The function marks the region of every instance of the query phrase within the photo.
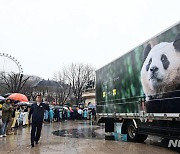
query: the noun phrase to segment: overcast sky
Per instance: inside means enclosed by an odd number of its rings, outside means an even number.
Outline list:
[[[97,69],[114,60],[158,33],[180,21],[180,0],[61,0],[0,0],[0,53],[6,53],[12,55],[21,63],[24,73],[26,74],[39,76],[45,79],[51,78],[55,72],[72,63],[81,63],[90,64]]]

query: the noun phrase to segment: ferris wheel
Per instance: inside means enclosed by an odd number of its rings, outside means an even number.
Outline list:
[[[13,73],[11,72],[16,73],[18,73],[23,74],[23,70],[20,64],[15,57],[12,56],[8,54],[2,53],[0,53],[0,74],[1,72],[6,73]]]

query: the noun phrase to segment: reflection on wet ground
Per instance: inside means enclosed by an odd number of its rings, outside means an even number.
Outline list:
[[[83,128],[79,129],[75,129],[61,130],[54,131],[53,134],[59,136],[66,137],[77,138],[92,139],[104,139],[105,135],[103,134],[99,134],[94,131],[97,129],[93,128]]]
[[[126,154],[145,154],[143,153],[150,154],[173,154],[180,153],[171,149],[165,148],[155,144],[156,143],[160,144],[160,138],[155,138],[149,137],[146,143],[137,143],[117,141],[108,141],[104,140],[104,126],[93,125],[90,121],[64,121],[66,122],[50,123],[44,123],[43,125],[41,138],[39,144],[32,148],[31,149],[30,142],[30,127],[20,128],[16,130],[14,135],[10,135],[5,138],[0,138],[0,154],[17,154],[15,153],[22,154],[39,154],[43,153],[48,154],[62,154],[80,154],[92,154],[96,153],[105,154],[115,154],[119,153]]]
[[[103,139],[105,138],[105,134],[103,132],[99,133],[98,134],[98,130],[102,129],[105,127],[103,126],[94,126],[92,122],[90,121],[86,121],[82,122],[78,122],[78,124],[80,124],[85,127],[81,128],[67,129],[53,131],[52,133],[55,135],[65,137],[76,138],[93,139]]]

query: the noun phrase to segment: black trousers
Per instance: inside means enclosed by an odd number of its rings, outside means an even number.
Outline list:
[[[35,141],[38,142],[40,138],[42,126],[42,122],[32,122],[31,136],[31,143],[32,145]]]

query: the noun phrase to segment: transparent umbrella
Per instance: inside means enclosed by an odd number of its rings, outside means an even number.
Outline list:
[[[6,99],[2,96],[0,96],[0,101],[4,101]]]

